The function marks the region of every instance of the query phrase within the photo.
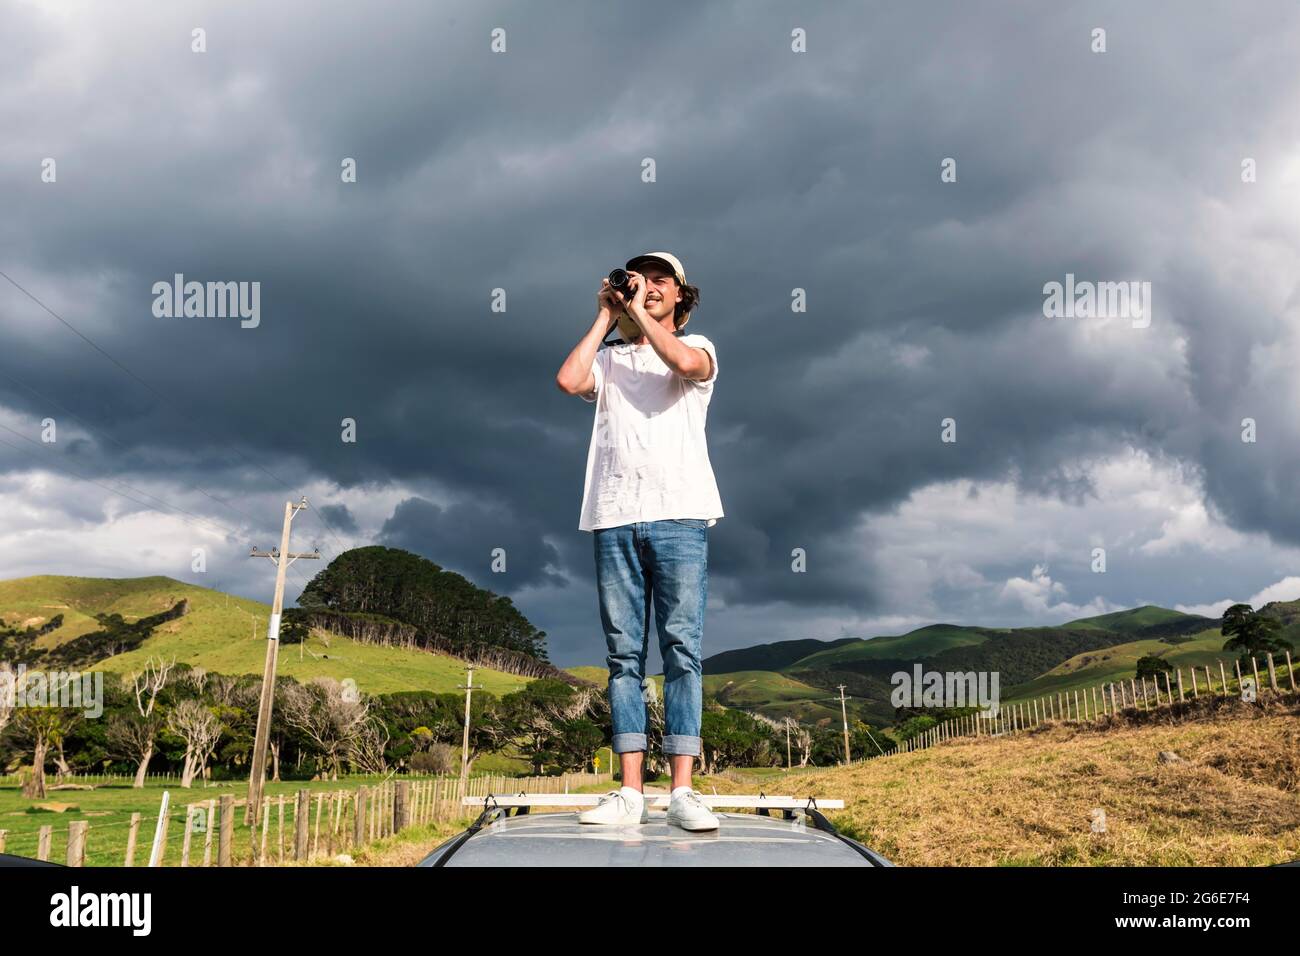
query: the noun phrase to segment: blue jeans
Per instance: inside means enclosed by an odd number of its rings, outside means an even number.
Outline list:
[[[609,675],[608,693],[612,716],[613,750],[618,753],[647,750],[647,712],[642,690],[648,647],[651,608],[653,604],[664,671],[664,754],[701,755],[702,694],[701,642],[707,591],[707,522],[703,519],[662,519],[593,531],[600,613],[607,643]]]

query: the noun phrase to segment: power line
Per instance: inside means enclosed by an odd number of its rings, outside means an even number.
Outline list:
[[[167,406],[174,406],[174,400],[164,395],[153,386],[130,369],[40,300],[6,273],[0,270],[0,277],[2,277],[36,304],[128,376],[139,384]],[[258,468],[274,480],[286,487],[290,487],[287,482],[272,473],[259,463],[247,458],[235,447],[227,446],[247,462]],[[213,437],[209,431],[208,437]]]
[[[0,269],[0,276],[97,352],[107,359],[115,366],[147,390],[168,407],[175,407],[174,400],[169,398],[114,357],[7,274]],[[295,490],[289,483],[272,472],[259,462],[246,456],[234,445],[224,445],[242,459],[291,491]],[[202,429],[209,439],[216,441],[219,445],[224,443],[218,442],[209,430]],[[327,519],[320,515],[323,525],[333,534]],[[190,423],[201,429],[193,419],[189,418]]]

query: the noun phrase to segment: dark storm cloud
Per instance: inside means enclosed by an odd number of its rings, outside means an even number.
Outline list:
[[[425,500],[409,499],[398,506],[379,534],[379,543],[420,554],[484,587],[499,593],[511,593],[523,587],[541,585],[565,586],[565,579],[551,569],[559,564],[557,550],[543,540],[544,527],[540,521],[516,514],[507,509],[484,507],[474,503],[443,508]]]
[[[1296,318],[1296,166],[1297,10],[1287,3],[1042,6],[695,4],[428,4],[407,2],[327,12],[312,4],[87,7],[67,18],[36,5],[10,4],[0,13],[11,54],[0,65],[3,269],[167,397],[162,402],[1,280],[5,371],[102,429],[66,449],[86,474],[162,481],[213,517],[269,542],[287,495],[314,481],[411,493],[385,520],[367,522],[339,502],[316,501],[335,533],[371,532],[516,597],[565,661],[592,617],[590,538],[576,530],[592,408],[554,389],[554,371],[591,320],[600,275],[647,247],[675,250],[704,295],[691,327],[716,343],[721,374],[710,412],[710,450],[727,514],[712,534],[711,593],[727,609],[778,600],[810,615],[899,613],[886,573],[848,532],[862,514],[885,514],[934,481],[1014,479],[1026,490],[1087,502],[1092,479],[1069,464],[1135,446],[1185,462],[1233,525],[1300,543],[1297,428],[1290,371],[1259,350],[1285,352]],[[1042,285],[1065,277],[1151,281],[1156,315],[1149,330],[1042,317]],[[191,279],[260,281],[262,321],[153,318],[151,284],[180,273]],[[0,404],[33,429],[51,403],[0,377]],[[31,467],[37,450],[0,448],[4,468]],[[1242,417],[1260,419],[1260,443],[1242,450]],[[261,525],[193,492],[196,485],[234,502]],[[790,574],[791,549],[804,548],[816,573]],[[494,546],[507,547],[508,574],[484,571]],[[1258,159],[1260,183],[1240,183],[1242,157]],[[208,53],[189,52],[192,27],[208,29]],[[491,28],[507,29],[508,53],[489,53]],[[1149,571],[1152,595],[1185,576]],[[58,184],[38,180],[44,156],[58,160]],[[342,158],[357,159],[358,183],[339,183]],[[791,28],[807,29],[808,53],[790,53]],[[1107,28],[1108,53],[1090,52],[1090,30]],[[957,419],[957,444],[938,441],[945,417]],[[958,182],[939,182],[944,157],[957,159]],[[657,160],[657,183],[639,181],[644,156]],[[494,288],[509,294],[505,315],[488,310]],[[793,288],[807,290],[808,312],[790,312]],[[355,443],[340,440],[346,418],[358,423]]]
[[[320,510],[327,524],[338,531],[348,534],[356,534],[359,530],[356,520],[349,509],[344,505],[325,505]]]

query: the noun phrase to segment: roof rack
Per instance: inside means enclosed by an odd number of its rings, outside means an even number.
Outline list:
[[[857,841],[841,834],[821,810],[843,809],[844,801],[839,799],[808,797],[771,796],[761,793],[757,795],[699,795],[712,808],[754,809],[759,816],[773,816],[769,811],[778,811],[784,820],[793,820],[801,813],[812,826],[851,848],[875,867],[893,867],[892,863]],[[492,824],[506,817],[528,815],[531,807],[575,807],[594,806],[605,794],[519,794],[497,794],[462,798],[462,806],[483,806],[482,811],[466,831],[447,843],[431,866],[443,867],[466,842]],[[646,797],[648,806],[662,808],[668,806],[669,794],[651,794]]]
[[[798,798],[787,796],[747,795],[701,795],[702,802],[711,809],[762,809],[793,810],[812,809],[835,810],[844,808],[844,800],[809,797]],[[483,796],[467,796],[462,799],[463,806],[532,807],[595,807],[604,794],[527,794],[521,793],[516,795],[494,794]],[[645,798],[646,806],[653,809],[667,809],[670,802],[670,794],[646,794]]]

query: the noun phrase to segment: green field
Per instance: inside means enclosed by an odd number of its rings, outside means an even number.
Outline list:
[[[564,669],[569,673],[581,679],[586,680],[599,686],[605,686],[608,681],[608,669],[604,666],[577,666]]]
[[[144,788],[134,789],[129,780],[120,783],[100,784],[93,790],[49,791],[45,800],[33,801],[23,797],[17,784],[0,785],[0,829],[7,830],[6,853],[33,858],[37,855],[39,829],[47,824],[53,828],[50,861],[65,863],[69,822],[88,820],[85,866],[123,866],[132,812],[142,814],[134,862],[138,867],[147,863],[164,789],[169,792],[171,801],[164,865],[180,866],[187,803],[202,803],[229,794],[238,799],[248,796],[246,780],[183,789],[176,783],[149,782]],[[361,784],[372,786],[382,781],[380,777],[351,776],[335,781],[301,781],[267,782],[264,791],[268,797],[293,796],[298,790],[321,791],[355,790]],[[237,809],[233,858],[242,864],[248,861],[251,847],[248,827],[244,827],[242,809]],[[197,835],[191,846],[191,862],[201,863],[203,852],[203,835]],[[277,808],[272,806],[269,852],[275,856]],[[62,812],[32,812],[32,808],[38,804],[71,806]],[[292,847],[292,806],[286,806],[286,844]],[[214,833],[214,866],[216,852]]]

